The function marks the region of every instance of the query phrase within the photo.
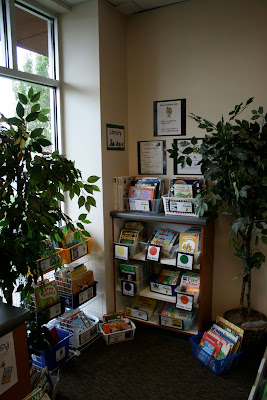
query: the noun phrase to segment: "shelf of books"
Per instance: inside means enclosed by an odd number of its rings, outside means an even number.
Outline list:
[[[129,211],[117,212],[113,210],[112,215],[114,258],[114,282],[116,311],[125,312],[127,316],[134,320],[183,333],[191,335],[204,331],[211,321],[212,288],[213,274],[214,226],[214,221],[207,218],[201,219],[190,216],[188,220],[183,216],[176,215],[175,217],[167,215],[163,218],[160,213],[151,213],[148,220],[148,214]]]

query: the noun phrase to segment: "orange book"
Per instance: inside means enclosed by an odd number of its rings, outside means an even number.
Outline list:
[[[87,288],[92,285],[93,285],[94,281],[94,277],[93,272],[94,271],[90,270],[73,279],[71,279],[72,293],[75,294],[76,294]]]

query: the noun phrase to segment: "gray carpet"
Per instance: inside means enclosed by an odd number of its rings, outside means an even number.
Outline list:
[[[107,346],[102,337],[83,350],[79,357],[73,357],[60,368],[60,379],[58,384],[56,400],[135,400],[139,399],[156,400],[236,400],[246,400],[254,382],[260,362],[260,356],[250,359],[242,358],[238,367],[225,375],[217,376],[192,356],[191,344],[186,337],[161,330],[157,328],[146,327],[140,324],[136,327],[135,339]]]

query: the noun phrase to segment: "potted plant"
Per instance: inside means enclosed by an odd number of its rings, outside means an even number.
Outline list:
[[[252,118],[248,120],[239,119],[239,115],[254,101],[251,97],[245,104],[241,103],[235,106],[234,110],[229,113],[229,120],[222,119],[215,124],[206,119],[191,113],[190,117],[196,121],[199,128],[206,130],[204,140],[198,151],[202,154],[201,170],[207,184],[203,191],[194,198],[196,213],[201,216],[206,212],[226,214],[230,216],[229,237],[235,251],[234,255],[242,260],[243,271],[239,276],[242,280],[239,308],[230,311],[224,315],[234,323],[241,325],[248,321],[259,320],[266,320],[265,316],[253,310],[251,303],[251,272],[253,268],[260,269],[265,259],[264,254],[257,249],[260,241],[267,245],[267,176],[266,172],[267,164],[267,116],[261,107],[252,110]],[[170,157],[174,158],[183,166],[192,164],[190,156],[197,141],[194,136],[190,143],[181,141],[180,149],[174,143],[169,151]],[[248,302],[245,308],[245,294]],[[257,326],[263,326],[266,324],[261,322]],[[178,152],[183,154],[178,158]],[[242,326],[254,326],[246,324]]]
[[[93,193],[100,190],[94,183],[100,178],[96,176],[91,176],[83,182],[81,171],[75,167],[74,162],[57,152],[49,152],[46,147],[52,144],[44,135],[44,128],[32,124],[37,121],[45,124],[48,120],[48,109],[42,109],[39,102],[40,92],[35,93],[31,87],[27,94],[18,93],[19,100],[16,109],[17,115],[13,118],[7,118],[0,113],[0,199],[1,203],[0,212],[0,250],[1,256],[0,285],[2,292],[8,303],[12,303],[12,294],[15,288],[22,294],[22,299],[30,298],[33,291],[32,283],[36,282],[42,272],[36,262],[41,256],[54,255],[55,268],[59,267],[59,260],[55,255],[54,244],[60,241],[69,230],[75,231],[74,236],[76,240],[85,241],[85,237],[90,235],[83,225],[91,223],[87,218],[91,206],[97,206]],[[76,196],[80,208],[84,206],[85,211],[79,215],[76,227],[70,217],[64,213],[62,207],[67,194],[72,199]],[[17,281],[23,276],[21,284],[17,287]],[[50,247],[46,245],[49,237]],[[60,226],[65,226],[63,230]]]

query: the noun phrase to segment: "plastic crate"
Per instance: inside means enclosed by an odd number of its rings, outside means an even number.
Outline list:
[[[133,339],[136,327],[134,323],[131,320],[130,323],[132,328],[128,330],[121,331],[107,334],[104,332],[102,328],[103,324],[99,324],[99,329],[107,345],[108,345],[125,341]]]
[[[233,355],[226,357],[222,360],[218,360],[211,356],[206,352],[199,347],[199,344],[204,333],[203,332],[189,338],[192,347],[192,351],[195,358],[202,362],[207,368],[217,375],[221,375],[233,369],[237,366],[241,356],[243,352],[241,351]]]
[[[137,199],[133,199],[129,198],[127,202],[127,209],[133,211],[149,212],[156,213],[160,213],[162,210],[162,199],[145,200]]]
[[[175,289],[177,288],[178,284],[178,283],[173,285],[162,283],[156,281],[157,275],[150,278],[148,278],[150,283],[150,290],[151,292],[155,292],[161,294],[163,294],[167,296],[175,296]]]
[[[143,279],[145,280],[137,281],[131,281],[123,279],[120,280],[121,289],[121,293],[123,296],[134,297],[137,295],[139,295],[142,290],[147,286],[147,278]]]
[[[49,319],[52,319],[64,313],[65,311],[65,299],[63,298],[62,297],[61,301],[55,304],[50,307],[43,310],[37,312],[36,315],[37,319],[39,319],[43,312],[44,312],[49,309]]]
[[[66,293],[60,291],[60,287],[59,289],[60,297],[64,298],[65,300],[65,307],[68,308],[74,309],[78,307],[84,303],[90,300],[96,296],[97,290],[96,286],[98,282],[94,281],[92,285],[76,294],[75,295]]]
[[[91,238],[85,238],[85,243],[80,243],[65,249],[55,249],[58,250],[56,251],[61,250],[59,254],[64,264],[68,264],[91,252]]]
[[[51,371],[59,366],[64,363],[69,356],[69,340],[72,333],[66,331],[56,327],[60,340],[57,344],[52,347],[47,351],[42,351],[37,355],[32,353],[32,361],[35,366],[40,369],[47,367],[49,371]]]
[[[193,199],[187,198],[178,198],[174,197],[162,196],[164,208],[164,211],[166,215],[173,215],[194,216],[198,217],[198,215],[194,213],[194,208]]]
[[[99,319],[95,316],[86,313],[85,310],[82,310],[85,315],[92,325],[86,329],[82,332],[78,333],[72,335],[69,340],[69,344],[70,348],[77,349],[89,342],[95,337],[97,336],[98,332],[97,326],[99,322]],[[76,314],[78,310],[74,310],[76,311],[66,313],[57,319],[59,323],[62,328],[63,329],[72,333],[70,325],[66,322],[65,317],[69,317],[73,314]]]
[[[53,269],[54,269],[53,261],[50,256],[45,258],[41,258],[36,261],[36,264],[39,265],[42,270],[43,273],[45,273]],[[55,254],[56,255],[60,256],[61,252],[62,254],[63,249],[58,249],[60,248],[56,249]]]

